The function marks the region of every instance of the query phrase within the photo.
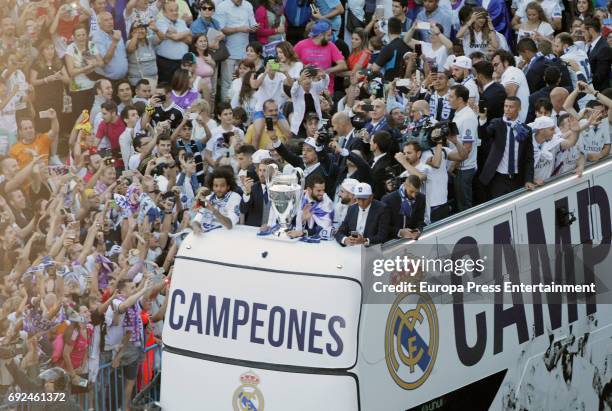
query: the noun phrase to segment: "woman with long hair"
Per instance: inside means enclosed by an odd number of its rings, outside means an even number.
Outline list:
[[[234,79],[231,84],[230,90],[228,94],[229,100],[232,101],[236,98],[238,98],[242,85],[243,77],[247,72],[255,70],[255,65],[250,61],[244,59],[239,63],[235,73],[234,74]]]
[[[256,73],[253,71],[249,71],[243,76],[242,81],[241,88],[239,94],[232,100],[231,104],[232,108],[240,106],[244,108],[247,113],[249,121],[250,123],[252,121],[254,110],[255,112],[256,101],[255,94],[256,90],[251,85],[251,81]]]
[[[507,43],[504,37],[496,31],[487,10],[481,7],[474,7],[465,25],[462,26],[457,33],[456,39],[462,39],[464,52],[467,57],[474,52],[480,52],[485,53],[490,44],[495,49],[501,48],[508,49]]]
[[[88,76],[98,67],[102,67],[104,64],[102,58],[98,52],[94,42],[89,41],[89,32],[87,26],[81,25],[74,30],[73,34],[74,42],[67,47],[65,58],[66,68],[70,78],[70,93],[72,100],[72,118],[68,120],[68,124],[72,124],[84,109],[90,110],[93,103],[95,92],[95,81]]]
[[[554,33],[554,30],[548,21],[543,9],[538,2],[533,1],[528,3],[525,9],[526,21],[524,21],[517,27],[515,29],[518,33],[518,40],[519,40],[525,37],[531,37],[535,42],[545,38],[552,41]]]
[[[348,72],[346,73],[354,73],[367,67],[372,54],[368,47],[368,35],[364,28],[357,28],[351,35],[351,47],[352,51],[347,60]]]
[[[155,89],[158,77],[158,71],[154,46],[159,43],[159,38],[152,30],[148,30],[147,26],[135,22],[130,28],[129,39],[126,44],[126,50],[128,57],[128,79],[131,85],[135,86],[140,79],[144,78],[148,80],[152,89]]]
[[[192,45],[196,59],[195,75],[200,77],[210,92],[207,100],[211,105],[214,101],[216,80],[216,63],[212,58],[209,48],[207,36],[204,34],[195,35]]]
[[[280,71],[287,76],[295,79],[299,78],[300,73],[303,67],[303,64],[295,52],[292,45],[288,41],[284,41],[276,45],[277,60],[280,64]]]
[[[45,39],[41,42],[39,56],[30,69],[30,82],[34,87],[35,93],[34,108],[37,113],[52,108],[58,113],[62,113],[64,85],[70,85],[70,78],[62,62],[56,53],[55,45],[49,39]],[[35,122],[37,130],[47,130],[51,127],[49,119],[41,119],[37,116]]]
[[[282,0],[264,0],[255,11],[255,19],[259,26],[258,30],[256,32],[257,41],[263,45],[276,41],[285,41],[286,21],[284,15]]]
[[[432,24],[430,32],[430,43],[412,39],[416,28],[416,24],[413,25],[404,37],[404,42],[414,49],[416,49],[419,44],[421,48],[421,59],[425,62],[424,67],[426,66],[433,70],[434,65],[439,68],[443,67],[448,57],[449,53],[451,53],[453,44],[443,33],[443,27],[439,24]]]
[[[174,72],[171,82],[171,98],[173,102],[183,110],[187,110],[193,102],[200,98],[200,93],[192,88],[192,81],[191,76],[188,70],[181,68]]]
[[[593,4],[590,0],[577,0],[576,4],[575,13],[576,18],[584,21],[588,17],[593,17],[595,10]]]
[[[255,67],[255,71],[258,71],[263,68],[264,64],[263,52],[263,48],[261,44],[257,41],[252,41],[254,42],[249,43],[246,49],[246,60],[247,60],[253,63]]]

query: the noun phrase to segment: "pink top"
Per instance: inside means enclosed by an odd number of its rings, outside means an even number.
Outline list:
[[[259,25],[259,29],[255,32],[257,40],[263,45],[269,43],[269,37],[276,34],[276,29],[269,26],[269,23],[267,13],[267,9],[261,4],[255,11],[255,20]],[[285,29],[287,28],[286,21],[285,22]]]
[[[196,67],[195,74],[200,77],[201,77],[204,82],[207,86],[210,91],[212,84],[211,79],[214,73],[214,68],[205,61],[202,56],[196,56]]]
[[[330,42],[325,46],[316,45],[310,37],[299,42],[294,46],[294,50],[304,65],[313,65],[324,70],[330,68],[334,62],[344,61],[344,57],[335,44]],[[334,76],[330,75],[329,90],[332,94],[334,89]]]

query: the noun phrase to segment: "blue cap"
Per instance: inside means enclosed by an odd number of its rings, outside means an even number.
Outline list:
[[[325,20],[318,20],[312,27],[310,32],[309,37],[316,37],[329,31],[332,29],[331,24],[329,21]]]

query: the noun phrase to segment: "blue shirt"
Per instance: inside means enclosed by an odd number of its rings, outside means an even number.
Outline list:
[[[191,33],[195,36],[202,34],[207,34],[209,28],[212,28],[216,30],[221,31],[220,25],[217,20],[213,18],[209,21],[204,20],[201,16],[192,22],[191,29]]]
[[[158,56],[171,60],[181,60],[184,54],[189,53],[189,47],[186,43],[166,38],[157,45],[156,52]],[[157,24],[158,30],[164,34],[167,32],[170,27],[173,27],[176,33],[182,33],[190,30],[189,29],[183,19],[178,19],[173,22],[165,16],[163,16],[157,20]]]
[[[434,12],[430,14],[425,11],[424,7],[418,14],[416,20],[424,22],[428,22],[432,23],[435,22],[441,24],[444,30],[444,35],[449,39],[451,35],[452,17],[445,9],[437,8]],[[416,30],[420,35],[420,39],[423,41],[430,42],[430,31],[422,30]]]
[[[126,76],[128,69],[128,62],[124,40],[120,39],[117,43],[115,49],[112,59],[107,64],[101,68],[96,68],[95,72],[111,80],[118,80],[123,78]],[[113,37],[102,30],[98,30],[92,34],[92,39],[100,55],[104,58],[111,46],[113,41]]]
[[[319,10],[321,15],[326,15],[332,12],[340,4],[340,0],[315,0],[316,5]],[[332,26],[332,30],[337,34],[339,32],[341,23],[341,15],[337,15],[330,20]]]
[[[217,18],[221,28],[252,27],[256,24],[253,8],[251,4],[246,0],[242,0],[242,3],[238,6],[231,0],[225,0],[217,6]],[[225,43],[230,55],[229,59],[240,60],[246,58],[246,48],[249,43],[249,33],[238,32],[226,36]]]

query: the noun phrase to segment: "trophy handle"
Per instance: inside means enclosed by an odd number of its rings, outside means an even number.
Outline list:
[[[272,179],[278,172],[278,166],[275,164],[268,164],[265,170],[265,176],[266,184],[269,188],[272,181]]]
[[[300,191],[298,196],[297,197],[297,203],[295,207],[294,216],[301,212],[302,201],[304,196],[305,186],[305,179],[303,170],[300,168],[294,168],[294,173],[298,176],[300,187]]]

